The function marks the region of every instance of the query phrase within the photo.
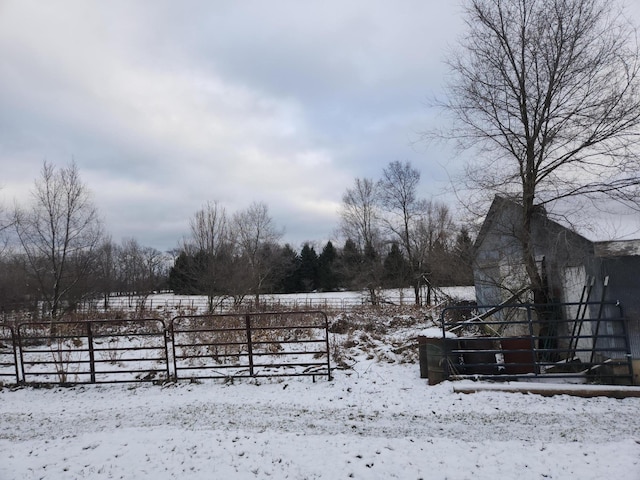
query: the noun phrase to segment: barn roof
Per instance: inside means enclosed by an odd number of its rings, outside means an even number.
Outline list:
[[[554,228],[562,229],[568,231],[582,239],[593,244],[594,252],[595,256],[603,258],[634,256],[640,256],[640,239],[608,241],[592,241],[560,224],[546,217],[545,221]],[[494,222],[506,211],[515,212],[519,215],[520,213],[519,205],[516,201],[496,195],[485,218],[475,243],[476,250],[484,239],[487,234],[493,227]]]
[[[520,216],[522,215],[521,205],[518,202],[511,199],[496,195],[490,207],[476,239],[475,248],[478,249],[490,230],[494,228],[494,224],[501,219],[507,211],[509,216],[515,215]],[[538,219],[544,219],[545,225],[550,228],[556,231],[565,231],[584,242],[594,243],[582,235],[551,219],[545,215],[544,210],[540,210],[538,214]]]
[[[596,257],[612,257],[635,256],[640,256],[640,240],[636,239],[636,240],[610,241],[594,242],[594,250]]]

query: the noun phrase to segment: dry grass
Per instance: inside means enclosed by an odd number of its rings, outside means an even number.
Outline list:
[[[418,359],[417,340],[417,332],[423,328],[434,326],[432,309],[409,307],[379,307],[377,308],[364,308],[347,312],[342,312],[331,316],[329,330],[331,334],[330,341],[332,361],[337,368],[351,368],[362,360],[395,363],[417,363]]]

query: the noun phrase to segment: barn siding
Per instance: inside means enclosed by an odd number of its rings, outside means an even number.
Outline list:
[[[603,295],[603,279],[608,276],[609,283],[604,295],[605,302],[619,302],[622,308],[622,312],[627,321],[627,327],[632,357],[640,360],[640,256],[615,256],[595,258],[591,263],[590,272],[597,279],[594,298],[600,299]]]

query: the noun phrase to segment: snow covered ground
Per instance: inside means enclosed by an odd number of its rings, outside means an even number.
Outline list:
[[[0,413],[2,419],[0,479],[251,479],[256,478],[465,479],[528,478],[585,479],[640,479],[640,398],[617,400],[601,397],[589,399],[564,396],[550,397],[497,392],[468,395],[453,393],[451,382],[428,387],[426,380],[420,379],[416,365],[361,362],[351,370],[336,372],[334,381],[303,379],[169,385],[91,386],[69,388],[1,390]]]
[[[338,292],[317,292],[286,294],[264,294],[260,297],[262,302],[283,307],[314,309],[335,309],[346,310],[368,305],[370,301],[369,294],[363,291],[342,291]],[[208,301],[206,296],[198,295],[176,295],[169,293],[160,293],[141,297],[115,296],[110,298],[109,303],[110,308],[127,310],[143,307],[160,315],[167,311],[169,317],[180,311],[191,313],[207,313]],[[433,294],[437,303],[445,301],[447,296],[455,301],[466,300],[475,300],[475,291],[473,286],[459,286],[457,287],[443,287]],[[415,303],[413,289],[389,289],[378,292],[382,301],[398,305],[410,306]],[[224,311],[233,305],[232,298],[220,299],[214,302],[217,306],[216,310]],[[253,302],[253,296],[246,296],[244,302]],[[101,303],[97,302],[95,306],[100,307]],[[423,295],[427,296],[424,290]]]
[[[424,325],[423,318],[396,314],[384,319],[365,316],[356,321],[351,312],[338,317],[352,326],[331,334],[337,368],[332,381],[305,377],[154,385],[123,384],[44,389],[10,388],[0,389],[0,480],[35,479],[349,479],[504,479],[640,479],[640,399],[583,398],[566,396],[546,397],[496,391],[471,394],[455,393],[450,381],[432,387],[419,377],[414,337]]]

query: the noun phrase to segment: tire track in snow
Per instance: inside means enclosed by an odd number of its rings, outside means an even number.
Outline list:
[[[473,442],[489,440],[504,441],[512,440],[535,441],[541,438],[556,442],[589,441],[597,436],[600,441],[611,441],[626,437],[634,437],[640,429],[640,417],[625,412],[613,411],[596,414],[581,412],[533,413],[506,411],[487,412],[463,411],[438,413],[434,412],[410,414],[403,412],[381,409],[370,409],[354,406],[323,408],[268,402],[242,405],[234,403],[194,400],[150,409],[143,405],[104,408],[98,404],[81,411],[63,411],[53,415],[48,412],[31,412],[27,415],[4,412],[3,422],[15,428],[0,430],[0,439],[27,440],[33,438],[61,438],[94,432],[133,429],[152,429],[158,427],[192,430],[207,430],[227,432],[266,432],[301,433],[308,435],[354,435],[372,437],[429,439],[427,438],[453,438]]]

